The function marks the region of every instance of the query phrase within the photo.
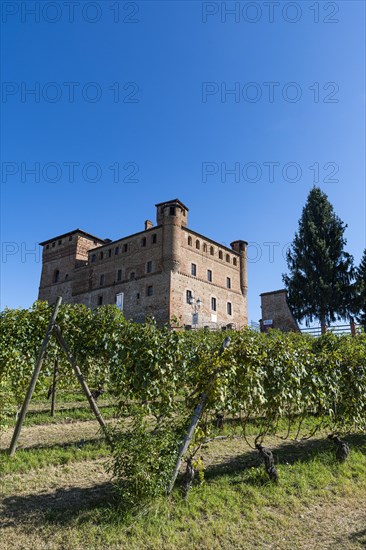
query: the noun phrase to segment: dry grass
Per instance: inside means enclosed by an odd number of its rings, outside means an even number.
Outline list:
[[[25,473],[10,473],[2,476],[1,529],[1,548],[5,550],[22,549],[63,549],[67,550],[102,549],[172,549],[241,549],[320,550],[339,548],[346,550],[366,549],[366,437],[359,436],[352,439],[352,450],[349,465],[333,465],[329,452],[333,452],[329,443],[322,438],[300,443],[284,443],[278,440],[265,440],[273,449],[282,480],[277,487],[267,483],[258,464],[258,455],[241,439],[216,440],[204,452],[204,461],[207,467],[205,485],[194,487],[187,502],[182,500],[178,491],[170,498],[165,498],[155,503],[150,511],[126,523],[121,523],[116,506],[116,496],[105,466],[106,459],[84,460],[81,453],[80,460],[67,464],[34,467]],[[25,427],[22,433],[21,443],[23,447],[69,443],[97,437],[99,432],[97,423],[92,421],[69,424]],[[1,444],[5,447],[11,436],[10,430]],[[326,458],[317,462],[318,455]],[[41,447],[34,452],[43,453]],[[357,448],[364,449],[357,455]]]

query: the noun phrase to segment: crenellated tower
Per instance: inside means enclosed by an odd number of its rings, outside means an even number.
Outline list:
[[[246,299],[247,295],[248,284],[247,263],[247,251],[248,241],[238,240],[231,243],[231,248],[240,254],[240,285],[242,294]]]
[[[163,243],[162,258],[164,270],[171,271],[175,273],[179,271],[181,258],[181,240],[181,228],[187,226],[188,222],[188,209],[182,202],[177,199],[156,204],[157,212],[157,224],[162,226],[163,230]]]

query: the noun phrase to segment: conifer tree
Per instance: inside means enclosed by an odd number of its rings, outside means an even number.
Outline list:
[[[356,272],[356,282],[355,286],[356,290],[355,306],[356,316],[357,321],[364,327],[364,330],[366,330],[366,249],[365,249],[362,257],[361,262]]]
[[[314,320],[319,320],[322,327],[338,319],[347,318],[351,309],[352,299],[352,281],[354,277],[353,257],[343,250],[347,242],[343,234],[347,227],[336,214],[326,194],[318,187],[313,187],[309,194],[299,222],[299,226],[291,246],[287,253],[288,275],[282,275],[288,294],[288,303],[295,317],[299,322],[305,320],[307,325]]]

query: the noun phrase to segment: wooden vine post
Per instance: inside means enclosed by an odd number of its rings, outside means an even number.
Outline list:
[[[51,407],[50,416],[54,418],[55,410],[55,406],[56,388],[58,369],[58,359],[56,358],[54,362],[53,379],[52,385],[51,402]]]
[[[10,456],[14,455],[20,433],[29,405],[32,396],[35,388],[36,384],[42,365],[46,352],[47,347],[53,330],[58,311],[62,301],[62,297],[58,297],[52,314],[49,323],[38,357],[36,361],[33,373],[21,411],[18,417],[9,449]]]
[[[181,446],[178,454],[178,458],[176,464],[173,475],[167,491],[170,494],[173,489],[182,461],[184,455],[187,451],[198,423],[201,417],[203,410],[208,398],[208,393],[222,368],[218,367],[213,373],[209,379],[206,392],[203,392],[200,399],[194,410],[187,433]],[[219,358],[224,351],[230,344],[230,337],[226,337],[219,351]]]
[[[31,399],[36,385],[52,332],[54,332],[59,343],[64,351],[89,402],[90,406],[104,433],[107,440],[110,441],[106,425],[102,416],[76,361],[64,339],[59,328],[56,323],[56,318],[62,301],[62,297],[58,297],[53,311],[48,326],[39,354],[37,358],[32,376],[22,408],[18,417],[9,449],[9,455],[13,456],[16,450],[17,444],[19,437],[29,405]],[[51,416],[53,415],[55,403],[55,397],[57,374],[57,369],[58,365],[56,360],[55,362],[54,371],[52,393],[52,399]]]

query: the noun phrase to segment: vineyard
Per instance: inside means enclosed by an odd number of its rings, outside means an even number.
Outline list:
[[[104,388],[99,403],[108,396],[108,403],[99,410],[112,420],[107,422],[109,443],[103,443],[102,454],[108,457],[107,469],[117,489],[119,516],[127,518],[130,513],[155,500],[166,498],[183,444],[187,442],[177,483],[178,493],[190,499],[189,489],[205,482],[206,455],[213,457],[220,443],[239,451],[243,445],[264,461],[257,473],[265,483],[273,482],[273,490],[280,487],[290,473],[276,463],[269,464],[265,461],[277,445],[285,446],[290,457],[291,447],[311,441],[324,441],[337,463],[337,435],[343,441],[352,441],[351,455],[357,456],[357,441],[364,456],[366,423],[366,335],[339,336],[329,333],[317,339],[302,334],[273,332],[261,334],[248,329],[223,334],[205,331],[189,332],[158,328],[152,319],[143,324],[128,323],[115,306],[105,306],[93,311],[81,305],[62,305],[58,313],[57,324],[90,388]],[[47,304],[37,301],[30,310],[5,310],[1,315],[0,382],[1,430],[11,429],[22,404],[52,311]],[[52,383],[55,359],[58,365],[57,395],[80,395],[80,387],[67,358],[56,339],[51,338],[31,403],[46,403]],[[9,465],[11,460],[2,453],[2,462]],[[192,439],[187,439],[193,419]],[[223,348],[224,336],[229,336]],[[281,459],[286,464],[286,452]]]

